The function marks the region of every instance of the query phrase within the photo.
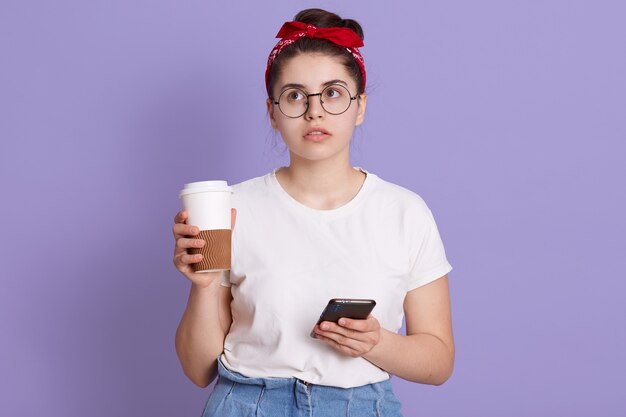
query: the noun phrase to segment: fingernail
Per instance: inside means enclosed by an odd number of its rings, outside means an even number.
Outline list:
[[[329,329],[329,325],[327,324],[323,324],[320,326],[322,330],[327,330]]]
[[[343,326],[344,325],[346,324],[346,320],[344,319],[340,319],[339,322],[339,324]]]

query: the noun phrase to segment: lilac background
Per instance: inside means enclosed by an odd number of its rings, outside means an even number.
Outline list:
[[[452,379],[439,388],[393,380],[407,416],[625,416],[626,352],[623,253],[625,197],[626,30],[624,2],[599,0],[366,2],[334,1],[213,2],[160,0],[56,1],[3,0],[0,4],[0,185],[2,190],[0,272],[0,416],[199,416],[209,391],[196,388],[182,374],[174,352],[173,335],[186,301],[188,285],[171,264],[171,222],[180,205],[176,195],[183,182],[216,177],[235,182],[263,174],[286,161],[265,117],[263,75],[265,60],[280,25],[302,8],[318,5],[360,20],[365,29],[370,100],[367,121],[355,136],[353,163],[422,194],[435,214],[454,270],[450,276],[458,363]]]

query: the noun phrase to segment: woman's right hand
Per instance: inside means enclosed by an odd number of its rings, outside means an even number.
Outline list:
[[[194,284],[200,287],[206,287],[221,276],[222,272],[196,273],[193,271],[192,264],[202,261],[203,256],[200,254],[189,254],[187,249],[194,248],[201,248],[207,243],[202,239],[193,238],[201,232],[198,227],[186,224],[188,213],[182,209],[175,217],[175,223],[173,227],[173,233],[176,242],[174,252],[173,261],[176,268],[190,280]],[[236,210],[231,208],[231,226],[234,228],[236,217]]]

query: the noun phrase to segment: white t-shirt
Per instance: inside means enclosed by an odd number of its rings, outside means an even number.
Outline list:
[[[233,205],[237,210],[237,222],[233,233],[232,270],[223,285],[231,285],[233,300],[231,306],[233,322],[226,339],[222,359],[227,368],[250,377],[294,377],[311,383],[348,388],[387,380],[389,374],[366,360],[342,355],[319,340],[310,337],[310,332],[330,298],[372,298],[377,303],[372,313],[385,329],[396,332],[401,328],[403,316],[403,302],[407,292],[442,277],[451,270],[432,214],[422,199],[415,193],[368,173],[360,192],[344,206],[331,210],[316,210],[299,203],[283,190],[273,173],[234,185]]]

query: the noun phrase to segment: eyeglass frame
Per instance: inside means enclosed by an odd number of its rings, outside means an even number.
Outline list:
[[[303,116],[308,112],[309,108],[309,97],[318,96],[320,97],[320,105],[325,112],[332,115],[340,115],[346,112],[350,107],[352,102],[361,96],[360,93],[353,97],[349,89],[345,86],[338,83],[334,83],[326,86],[321,92],[308,94],[300,88],[293,87],[285,89],[279,96],[277,101],[271,98],[273,104],[278,105],[279,109],[284,116],[289,118],[296,119]],[[328,88],[336,86],[341,87],[347,91],[350,99],[349,104],[345,110],[339,113],[332,113],[326,110],[323,104],[322,95]],[[303,93],[306,98],[306,107],[303,113],[297,116],[290,116],[284,113],[280,106],[280,98],[283,94],[290,90],[297,90]]]

